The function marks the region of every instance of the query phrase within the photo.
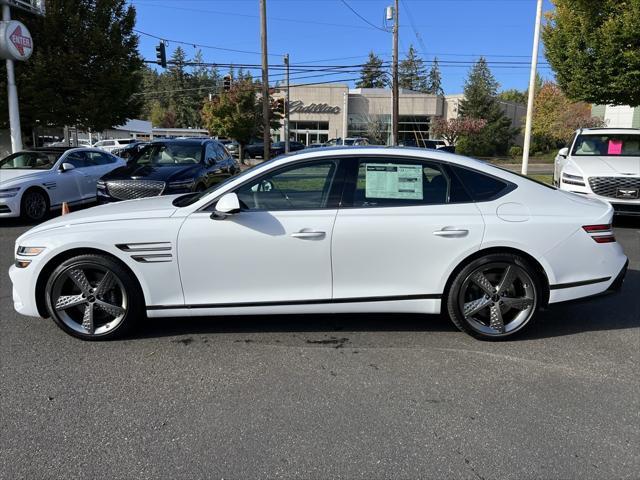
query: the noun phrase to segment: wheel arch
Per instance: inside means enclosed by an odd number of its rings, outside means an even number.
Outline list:
[[[541,306],[544,307],[548,304],[550,288],[550,284],[548,275],[542,264],[532,255],[522,250],[511,247],[501,247],[491,247],[479,250],[469,255],[459,262],[457,266],[453,269],[448,278],[443,291],[443,297],[445,300],[448,296],[449,290],[457,274],[468,264],[474,260],[490,254],[514,254],[522,257],[530,263],[534,268],[543,287]]]
[[[47,200],[49,209],[51,209],[52,204],[52,200],[49,194],[46,189],[39,185],[30,185],[21,192],[20,201],[20,209],[21,209],[20,213],[22,214],[22,204],[25,194],[31,191],[38,191],[44,194],[44,195]]]
[[[142,297],[143,301],[145,301],[144,291],[136,274],[126,263],[114,255],[104,250],[96,248],[86,248],[73,248],[59,253],[50,259],[40,271],[36,282],[35,295],[37,309],[39,314],[45,318],[50,317],[46,307],[45,292],[46,285],[50,274],[63,262],[75,256],[88,254],[101,255],[108,257],[116,262],[132,276]]]

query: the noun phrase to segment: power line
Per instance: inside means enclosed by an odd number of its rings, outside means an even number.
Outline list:
[[[174,43],[182,45],[192,46],[195,48],[202,48],[218,50],[232,52],[236,53],[253,54],[259,55],[262,53],[253,51],[242,50],[216,46],[200,44],[192,42],[170,39],[156,35],[145,32],[138,29],[133,29],[136,33],[150,37],[159,40],[166,42]],[[280,56],[282,55],[276,54],[271,54],[270,56]]]
[[[389,33],[389,31],[372,23],[364,17],[361,15],[346,2],[346,0],[341,0],[341,2],[359,18],[367,24],[376,29],[382,31],[386,33]]]

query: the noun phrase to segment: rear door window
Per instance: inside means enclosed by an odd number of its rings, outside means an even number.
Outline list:
[[[471,201],[457,178],[451,175],[446,166],[435,162],[410,159],[378,158],[377,157],[358,159],[357,177],[345,194],[343,206],[357,208],[390,207],[420,205],[431,205],[466,202]]]
[[[472,196],[474,201],[480,202],[493,200],[507,193],[513,189],[513,184],[507,182],[492,176],[470,169],[456,166],[452,168]]]

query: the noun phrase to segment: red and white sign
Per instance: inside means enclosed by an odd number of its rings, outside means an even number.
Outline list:
[[[30,33],[26,26],[20,22],[16,21],[3,22],[0,22],[0,58],[5,58],[16,60],[26,60],[30,57],[33,50],[33,41]]]

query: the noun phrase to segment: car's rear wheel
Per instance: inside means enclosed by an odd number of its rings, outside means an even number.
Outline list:
[[[39,189],[30,189],[24,193],[21,202],[21,215],[27,220],[35,222],[44,219],[49,212],[49,200],[47,194]]]
[[[130,273],[115,260],[105,255],[90,255],[78,255],[63,262],[53,271],[48,280],[45,291],[47,310],[58,326],[70,335],[87,340],[102,340],[115,338],[123,335],[129,331],[137,319],[142,316],[144,311],[142,297],[137,283]]]
[[[447,300],[447,310],[450,318],[459,329],[477,338],[491,340],[506,338],[520,331],[534,319],[539,308],[542,288],[538,273],[523,257],[511,254],[490,254],[472,261],[457,273],[448,291]]]

